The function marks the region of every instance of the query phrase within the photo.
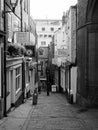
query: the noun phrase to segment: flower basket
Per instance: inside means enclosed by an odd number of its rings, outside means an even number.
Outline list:
[[[25,54],[26,52],[26,51],[25,47],[17,44],[11,43],[9,45],[8,43],[7,50],[8,54],[11,56],[21,56]]]

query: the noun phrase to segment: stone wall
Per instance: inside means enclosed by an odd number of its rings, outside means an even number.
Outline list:
[[[98,53],[98,44],[97,46],[98,40],[98,27],[97,16],[98,8],[97,10],[98,4],[98,2],[95,0],[78,0],[77,13],[77,55],[78,77],[77,75],[78,79],[77,83],[78,91],[78,100],[80,99],[79,103],[80,101],[84,106],[85,104],[91,106],[98,105],[97,103],[98,101],[98,82],[97,78],[98,72],[98,57],[97,59]],[[89,19],[88,17],[89,15]]]

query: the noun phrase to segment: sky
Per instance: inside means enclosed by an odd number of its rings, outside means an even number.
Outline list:
[[[30,0],[30,11],[31,15],[33,18],[34,19],[62,19],[63,12],[66,12],[69,8],[71,6],[76,4],[77,2],[77,0]]]

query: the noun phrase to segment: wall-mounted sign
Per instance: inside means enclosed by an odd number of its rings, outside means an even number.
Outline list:
[[[29,45],[27,45],[25,46],[27,51],[27,55],[31,57],[35,57],[35,46]]]
[[[16,36],[16,40],[18,44],[19,43],[28,44],[29,42],[29,32],[15,32]]]

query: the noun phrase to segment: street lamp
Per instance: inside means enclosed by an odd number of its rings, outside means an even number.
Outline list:
[[[12,10],[8,11],[3,10],[2,14],[3,18],[6,13],[15,12],[15,9],[18,3],[18,0],[10,0],[11,9]]]
[[[12,6],[12,11],[14,12],[16,7],[18,3],[18,0],[10,0],[11,8]]]

